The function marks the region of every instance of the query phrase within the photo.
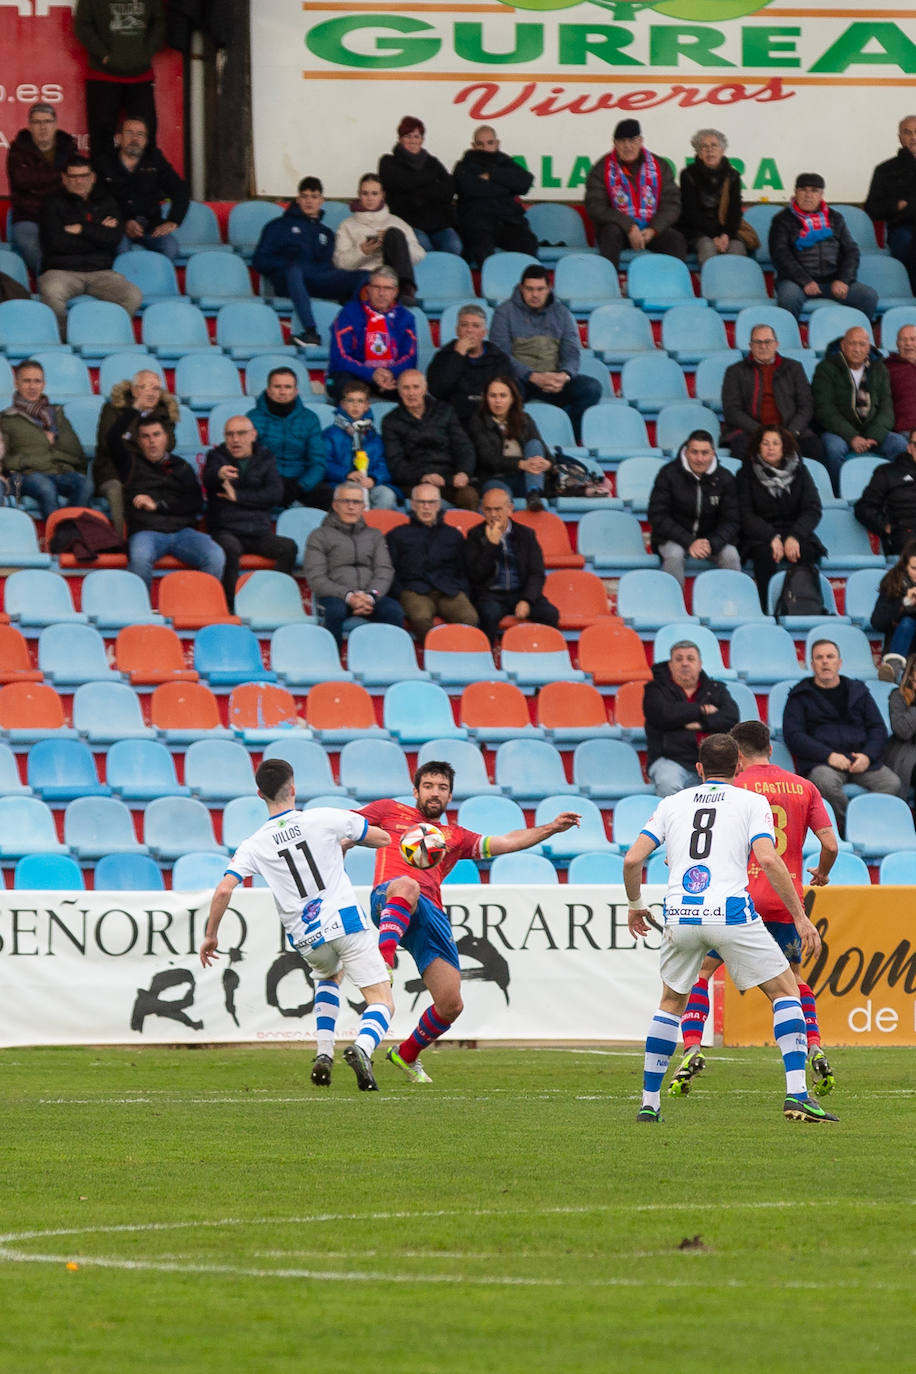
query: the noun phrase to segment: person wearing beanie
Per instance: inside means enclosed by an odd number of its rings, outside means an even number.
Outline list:
[[[592,165],[586,182],[585,203],[586,212],[595,226],[599,251],[617,267],[623,250],[658,252],[685,260],[688,245],[682,233],[674,227],[681,213],[681,193],[668,164],[644,147],[640,123],[633,118],[619,121],[614,131],[612,150]]]
[[[379,158],[378,171],[387,202],[392,214],[399,217],[411,226],[420,245],[427,251],[442,251],[461,256],[462,243],[455,227],[454,193],[455,180],[442,163],[424,148],[425,128],[423,121],[414,116],[404,116],[398,125],[396,142],[391,152]]]
[[[843,216],[829,206],[824,198],[825,181],[820,173],[801,173],[796,179],[794,196],[788,207],[774,217],[769,230],[769,250],[775,271],[777,304],[799,318],[810,300],[822,297],[834,300],[860,310],[871,320],[876,314],[878,297],[874,289],[856,280],[860,257],[859,248],[849,231]]]

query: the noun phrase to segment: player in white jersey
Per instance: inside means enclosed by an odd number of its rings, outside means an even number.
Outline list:
[[[699,784],[663,799],[624,859],[624,879],[630,908],[629,929],[634,936],[648,934],[650,917],[641,894],[641,869],[654,849],[666,844],[670,874],[664,909],[665,920],[660,965],[663,986],[660,1003],[648,1030],[644,1064],[643,1101],[636,1120],[653,1124],[660,1120],[660,1087],[678,1042],[681,1017],[706,952],[714,944],[740,991],[759,986],[773,1003],[774,1033],[785,1063],[786,1091],[783,1110],[786,1120],[837,1121],[808,1095],[805,1072],[807,1048],[804,1019],[795,978],[782,951],[764,927],[747,890],[747,868],[750,851],[794,921],[804,955],[820,952],[820,937],[805,912],[788,871],[775,849],[772,813],[765,797],[732,786],[738,763],[738,745],[728,734],[710,735],[699,747]]]
[[[285,760],[272,758],[262,762],[256,773],[257,790],[268,805],[269,819],[237,849],[214,893],[199,957],[205,968],[217,959],[217,932],[235,887],[247,877],[259,872],[274,896],[289,945],[321,976],[315,995],[318,1020],[317,1052],[311,1074],[312,1082],[320,1086],[330,1085],[333,1050],[333,1030],[328,1045],[322,1037],[322,1007],[339,998],[339,985],[345,972],[360,990],[366,1004],[355,1043],[344,1052],[344,1059],[354,1071],[360,1091],[378,1091],[372,1067],[372,1054],[387,1033],[394,1009],[389,972],[379,952],[375,928],[360,907],[344,866],[342,845],[359,844],[378,849],[390,844],[388,833],[353,812],[320,807],[304,812],[296,810],[293,770]]]

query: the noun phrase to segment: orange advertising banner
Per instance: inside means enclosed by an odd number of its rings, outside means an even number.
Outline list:
[[[803,975],[814,993],[824,1045],[916,1045],[916,923],[913,887],[829,887],[816,890],[811,916],[821,935],[822,954],[803,965]],[[726,976],[724,1000],[723,1043],[728,1046],[773,1044],[773,1031],[769,1001],[757,990],[740,994]]]

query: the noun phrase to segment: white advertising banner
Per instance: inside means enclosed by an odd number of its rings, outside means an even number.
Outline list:
[[[197,955],[209,907],[210,893],[35,893],[7,890],[0,901],[0,1046],[305,1041],[314,1040],[313,988],[308,965],[284,945],[272,898],[265,889],[238,889],[221,925],[220,963],[203,970]],[[448,910],[461,957],[465,1010],[454,1030],[458,1040],[641,1040],[658,999],[658,934],[638,944],[628,934],[626,897],[622,888],[455,886],[446,887]],[[408,955],[402,954],[395,976],[396,1017],[391,1035],[403,1039],[430,1000]],[[338,1029],[343,1038],[354,1035],[360,1012],[359,993],[346,983]],[[663,889],[647,888],[647,895],[660,904]]]
[[[580,201],[589,166],[610,147],[612,128],[621,117],[639,117],[648,146],[680,167],[692,157],[689,139],[699,127],[719,127],[729,139],[729,156],[742,169],[747,200],[786,200],[798,171],[822,171],[829,201],[862,203],[875,165],[897,152],[896,124],[916,108],[916,8],[897,0],[867,9],[845,0],[789,8],[775,0],[659,0],[655,3],[627,3],[622,0],[518,0],[518,4],[414,0],[410,5],[368,0],[259,0],[252,8],[252,64],[255,168],[258,194],[288,197],[303,174],[321,176],[329,197],[353,197],[358,177],[392,147],[401,116],[418,115],[427,125],[427,148],[449,167],[463,154],[478,123],[496,124],[504,151],[522,158],[535,179],[530,198]]]

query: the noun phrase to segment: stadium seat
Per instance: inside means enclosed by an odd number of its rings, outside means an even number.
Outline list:
[[[621,462],[616,474],[616,484],[617,496],[630,512],[642,520],[647,517],[648,504],[652,489],[659,472],[666,462],[662,457],[630,457]],[[636,415],[638,420],[644,424],[642,417],[635,412],[628,409],[629,414]]]
[[[594,309],[588,319],[587,332],[588,346],[607,365],[617,368],[633,358],[656,354],[657,350],[650,319],[640,310],[635,310],[629,301],[615,301]]]
[[[578,659],[580,668],[590,676],[596,687],[633,683],[641,685],[652,676],[647,660],[644,646],[637,633],[614,617],[609,617],[583,629],[578,642]]]
[[[11,574],[6,578],[4,601],[6,612],[25,636],[31,637],[46,627],[61,624],[85,625],[88,621],[88,615],[74,609],[68,580],[55,571],[40,569],[25,569]]]
[[[209,353],[199,352],[189,354],[178,359],[175,370],[174,390],[182,403],[187,404],[195,414],[208,414],[218,404],[242,399],[243,395],[238,368],[232,359],[219,352],[214,351]],[[217,442],[222,436],[214,436]]]
[[[133,686],[152,686],[174,681],[198,682],[198,672],[186,664],[181,643],[175,631],[166,625],[138,625],[124,627],[118,634],[115,647],[115,663],[118,670],[128,678]]]
[[[747,685],[741,682],[731,682],[728,686],[728,691],[738,710],[739,716],[739,721],[760,721],[761,717],[755,694]]]
[[[560,812],[573,811],[580,815],[579,825],[554,835],[543,843],[543,852],[553,860],[563,862],[579,854],[613,848],[607,838],[601,811],[591,800],[574,791],[568,794],[561,792],[544,797],[537,803],[534,821],[536,826],[550,823]]]
[[[587,451],[584,446],[577,446],[570,417],[566,411],[555,405],[546,402],[528,401],[525,405],[525,411],[534,422],[546,447],[552,451],[560,447],[566,455],[588,457]]]
[[[668,660],[672,645],[680,640],[686,639],[695,643],[700,652],[703,670],[710,678],[717,680],[733,680],[738,676],[734,668],[726,668],[722,660],[719,642],[711,630],[704,626],[684,621],[669,624],[657,631],[654,637],[654,664]]]
[[[319,682],[340,681],[352,681],[353,673],[342,667],[336,643],[330,632],[323,627],[312,623],[282,625],[272,634],[270,658],[272,668],[286,688],[299,689],[312,686]]]
[[[854,853],[846,851],[839,851],[830,873],[830,887],[846,885],[865,886],[872,884],[869,869],[864,860]]]
[[[589,248],[584,221],[574,207],[553,201],[532,204],[527,207],[526,214],[530,228],[538,240],[538,257],[544,263],[555,263],[566,260],[567,255],[576,254],[586,256],[596,253],[594,249]]]
[[[569,884],[597,886],[618,886],[623,884],[623,856],[611,850],[590,852],[574,855],[570,860],[567,877]]]
[[[695,399],[718,416],[722,417],[722,388],[725,372],[733,363],[740,361],[743,355],[736,349],[730,349],[702,358],[697,364],[694,379],[694,387]]]
[[[647,884],[659,885],[667,887],[669,876],[668,865],[664,850],[660,852],[656,851],[650,857],[645,868]]]
[[[231,690],[228,705],[228,725],[247,748],[257,748],[276,739],[282,733],[292,733],[308,739],[311,734],[298,715],[295,701],[291,693],[284,688],[273,684],[260,682],[245,682]]]
[[[142,319],[142,340],[144,347],[167,365],[173,365],[174,361],[193,352],[216,351],[210,339],[204,314],[195,304],[183,301],[173,302],[169,301],[152,304],[144,313]]]
[[[607,592],[601,579],[589,570],[549,570],[545,580],[543,594],[559,611],[559,627],[561,631],[579,630],[606,617],[609,612]]]
[[[457,816],[458,825],[484,835],[503,834],[519,829],[524,829],[526,824],[524,814],[518,803],[507,797],[490,795],[468,797],[459,806]],[[535,845],[524,852],[540,854],[544,851],[542,845]]]
[[[216,842],[210,811],[202,802],[190,797],[165,797],[152,800],[145,810],[144,825],[144,840],[150,852],[160,863],[172,863],[183,854],[198,851],[207,851],[226,854],[226,847]]]
[[[246,363],[256,355],[296,357],[296,346],[284,342],[282,327],[276,312],[267,304],[256,300],[248,301],[233,301],[223,305],[217,310],[216,343],[233,361]]]
[[[27,796],[32,794],[31,787],[21,781],[16,757],[12,750],[5,744],[0,743],[0,795],[7,796]]]
[[[482,515],[476,511],[464,510],[454,507],[445,511],[443,515],[444,523],[458,529],[466,536],[469,530],[483,521]],[[523,512],[516,511],[514,518]]]
[[[154,372],[158,375],[161,384],[165,388],[165,374],[161,362],[150,352],[129,350],[108,355],[99,362],[99,390],[101,398],[100,404],[104,404],[104,399],[109,397],[114,386],[135,376],[138,371],[147,370]],[[160,254],[156,253],[150,255],[170,266],[168,259]],[[95,434],[91,444],[95,446]]]
[[[461,304],[474,297],[474,287],[470,269],[464,259],[453,253],[433,251],[415,266],[416,293],[422,308],[429,318],[439,317],[448,305],[456,303]]]
[[[27,765],[28,782],[33,791],[49,804],[69,801],[78,796],[108,797],[111,793],[110,786],[100,783],[92,754],[86,744],[76,739],[47,739],[34,744],[29,753]]]
[[[534,512],[526,510],[514,511],[512,518],[514,523],[525,526],[533,531],[538,541],[547,569],[568,568],[581,569],[584,565],[584,556],[573,551],[570,544],[567,524],[563,519],[549,511]]]
[[[157,740],[135,739],[123,739],[111,745],[106,756],[106,779],[112,791],[124,801],[133,804],[143,804],[157,797],[190,795],[190,789],[177,781],[173,756],[162,742]]]
[[[105,396],[75,396],[67,398],[64,403],[64,412],[79,441],[87,458],[95,457],[99,415],[105,403]],[[49,540],[46,526],[46,542]]]
[[[606,740],[619,735],[619,730],[609,722],[605,700],[597,689],[589,683],[560,681],[546,684],[539,691],[536,704],[536,719],[550,741],[558,746],[578,743],[584,740]]]
[[[67,317],[67,340],[71,347],[85,359],[94,362],[111,353],[143,352],[142,345],[135,341],[131,317],[122,306],[111,301],[92,299],[82,299],[74,303]]]
[[[808,347],[820,357],[834,340],[839,339],[851,327],[861,327],[865,329],[870,340],[874,342],[872,327],[868,317],[860,310],[834,302],[820,304],[812,313],[808,325]]]
[[[151,609],[148,591],[142,578],[125,569],[103,569],[89,572],[82,579],[81,596],[82,610],[98,631],[110,634],[132,625],[163,625],[163,618]]]
[[[504,742],[497,748],[495,762],[495,782],[505,795],[511,797],[523,806],[532,806],[541,798],[550,794],[571,793],[577,790],[567,780],[561,756],[555,745],[543,740],[518,739]]]
[[[538,264],[538,258],[519,252],[503,252],[493,254],[484,261],[481,268],[481,295],[494,306],[508,299],[519,282],[525,267]]]
[[[6,506],[0,508],[0,546],[3,552],[3,568],[48,569],[52,562],[52,556],[39,549],[35,523],[25,511]]]
[[[42,629],[38,638],[38,665],[45,677],[59,689],[72,689],[84,682],[97,681],[120,681],[119,673],[109,667],[103,639],[99,632],[87,624],[53,624]]]
[[[155,731],[144,723],[138,696],[130,686],[121,682],[105,682],[91,681],[83,684],[77,688],[73,698],[72,716],[74,728],[94,747],[104,746],[122,739],[155,739]]]
[[[77,732],[66,724],[61,700],[54,688],[42,682],[16,682],[0,687],[0,729],[5,734],[7,743],[13,748],[22,749],[51,735],[57,738],[77,738]]]
[[[386,689],[384,699],[384,726],[405,747],[422,743],[431,738],[467,738],[467,731],[454,723],[451,702],[444,688],[433,682],[396,682]]]
[[[791,312],[770,302],[762,302],[741,309],[736,317],[734,329],[735,348],[745,354],[750,348],[750,333],[757,325],[767,325],[772,328],[779,342],[780,353],[788,349],[802,349],[802,343],[797,319]]]
[[[150,717],[161,738],[171,747],[183,747],[197,740],[214,738],[231,739],[233,734],[221,725],[219,710],[215,696],[206,686],[198,682],[168,681],[154,688],[150,698]]]
[[[248,262],[252,257],[261,233],[265,226],[283,214],[283,207],[275,202],[259,200],[246,200],[235,203],[229,213],[227,228],[228,245]]]
[[[184,778],[193,795],[211,805],[224,805],[235,796],[255,796],[257,792],[251,758],[244,745],[234,740],[199,739],[189,745],[185,755]]]
[[[714,411],[695,402],[686,401],[682,403],[667,404],[660,410],[656,418],[656,442],[666,456],[676,457],[687,437],[694,429],[705,430],[712,434],[714,446],[719,446],[720,422]]]
[[[125,277],[139,287],[142,293],[141,312],[153,304],[161,302],[169,303],[188,302],[188,297],[180,292],[174,265],[166,255],[155,251],[135,248],[128,253],[119,255],[116,269]]]
[[[831,622],[826,628],[823,624],[816,626],[809,630],[806,637],[804,657],[805,663],[809,665],[812,646],[817,640],[826,638],[836,642],[842,661],[842,671],[845,676],[865,680],[877,678],[877,672],[870,643],[864,632],[851,624]]]
[[[816,533],[830,552],[821,561],[821,570],[829,574],[850,573],[860,568],[885,567],[885,560],[883,554],[873,552],[866,529],[856,521],[851,509],[824,509]]]
[[[742,309],[760,304],[766,305],[769,301],[764,274],[759,264],[750,257],[727,254],[720,254],[709,258],[702,266],[700,274],[700,292],[718,314],[729,319],[735,318]]]
[[[99,891],[159,891],[165,889],[161,869],[149,855],[120,853],[103,856],[94,867],[94,890]]]
[[[370,623],[358,627],[351,632],[347,644],[347,661],[350,672],[365,687],[385,688],[395,682],[414,680],[429,680],[429,672],[418,667],[414,643],[407,631],[396,626]]]
[[[469,740],[449,737],[428,739],[421,747],[417,759],[418,767],[431,762],[446,762],[451,764],[455,771],[453,790],[453,800],[459,802],[470,796],[501,792],[499,787],[489,781],[483,756],[477,745]]]
[[[781,739],[782,735],[783,714],[787,697],[797,680],[793,678],[783,680],[773,684],[769,691],[766,720],[772,736],[776,739]]]
[[[92,396],[92,385],[87,364],[78,356],[72,353],[60,351],[36,354],[34,360],[43,369],[45,376],[45,393],[53,404],[63,404],[78,397]]]
[[[657,796],[647,793],[640,793],[621,798],[614,809],[613,818],[613,829],[614,843],[623,855],[630,848],[658,805],[659,800]]]
[[[757,622],[768,623],[768,618],[761,609],[758,589],[753,579],[744,573],[725,569],[712,569],[701,573],[695,578],[693,588],[693,610],[701,621],[719,634],[731,633],[740,626]]]
[[[665,354],[658,352],[630,358],[624,362],[621,372],[621,396],[643,414],[655,415],[669,405],[685,403],[690,400],[684,374],[679,364]]]
[[[560,631],[548,626],[535,625],[529,622],[514,625],[505,631],[502,641],[501,660],[503,669],[517,686],[530,689],[555,681],[585,681],[585,674],[571,665],[568,647]]]
[[[335,783],[331,773],[329,756],[319,743],[292,732],[283,732],[264,747],[262,759],[277,758],[286,760],[294,770],[297,804],[317,797],[335,795],[345,796],[344,790]]]
[[[234,400],[219,402],[211,408],[207,417],[207,431],[210,444],[217,444],[223,440],[226,423],[236,415],[248,415],[256,404],[255,399],[248,395]],[[193,461],[196,456],[189,446],[184,455]],[[191,415],[191,411],[184,405],[181,409]],[[197,419],[194,420],[195,436],[197,432]],[[195,439],[196,446],[200,447],[199,440]]]
[[[278,675],[264,667],[258,640],[253,631],[240,624],[204,625],[195,636],[194,659],[196,670],[212,690],[228,689],[242,683],[275,682]]]
[[[627,275],[627,295],[641,310],[652,318],[658,318],[669,309],[680,304],[697,303],[690,274],[684,262],[672,256],[656,253],[642,253],[635,256],[629,264]]]
[[[320,525],[326,513],[322,510],[305,507],[293,507],[281,511],[277,519],[276,533],[281,536],[294,539],[297,544],[298,552],[296,562],[298,566],[302,566],[306,541],[310,533]]]
[[[306,718],[309,727],[325,746],[356,741],[377,739],[388,740],[388,732],[377,724],[371,697],[364,687],[355,682],[319,682],[310,689],[306,704]]]
[[[888,885],[912,886],[916,885],[916,853],[912,850],[903,850],[884,854],[879,864],[879,884]]]
[[[682,366],[694,366],[702,359],[711,354],[728,351],[729,346],[722,316],[701,304],[688,304],[673,307],[663,316],[661,341],[663,349]]]
[[[67,854],[29,854],[18,859],[14,869],[13,888],[19,890],[48,891],[79,891],[85,888],[83,873],[76,861]]]
[[[30,796],[0,796],[0,858],[7,860],[34,854],[66,854],[66,846],[58,840],[52,813],[47,804],[38,798]]]
[[[834,590],[824,573],[819,573],[819,580],[825,613],[820,615],[814,613],[798,615],[785,615],[778,618],[780,625],[791,631],[802,632],[816,626],[829,630],[831,626],[849,620],[846,615],[838,616]],[[775,616],[775,608],[782,590],[785,578],[785,571],[779,571],[772,576],[767,588],[768,613]]]
[[[343,810],[349,810],[358,809],[359,805],[355,800],[344,795],[342,791],[338,794],[322,795],[309,799],[301,809],[309,810],[321,807]]]
[[[178,857],[172,868],[172,890],[189,892],[200,891],[210,892],[219,884],[226,872],[226,857],[218,853],[203,851],[195,851]]]
[[[222,242],[218,220],[214,211],[209,205],[192,199],[182,222],[174,232],[179,248],[178,265],[186,263],[192,254],[203,251],[222,251],[229,254],[230,246]]]
[[[661,456],[661,449],[649,443],[645,420],[639,412],[629,406],[599,404],[588,408],[583,415],[582,426],[583,444],[600,463],[607,464],[620,463],[617,474],[617,502],[628,499],[621,490],[621,470],[625,464],[638,462],[645,465]]]
[[[624,301],[621,295],[618,273],[610,261],[593,252],[585,253],[578,251],[566,254],[557,261],[554,273],[553,294],[577,317],[588,317],[594,310],[614,301],[626,304],[632,309],[632,302]]]
[[[27,642],[19,629],[10,625],[0,624],[0,685],[13,682],[39,682],[43,679],[41,671],[32,665]]]
[[[882,315],[888,310],[899,307],[910,308],[915,304],[906,268],[903,263],[893,257],[872,251],[862,254],[857,271],[857,281],[874,289],[878,295],[878,311]]]
[[[490,744],[520,737],[543,738],[543,732],[531,722],[525,697],[517,685],[507,682],[479,682],[467,686],[462,693],[459,709],[459,720],[474,740]]]
[[[340,754],[340,782],[346,793],[364,803],[378,798],[380,794],[393,796],[410,795],[412,787],[405,757],[399,745],[387,739],[352,740],[344,745]]]
[[[38,300],[13,299],[0,302],[0,348],[12,366],[38,352],[53,351],[72,351],[69,344],[61,342],[57,321],[51,308]]]
[[[216,626],[240,626],[240,617],[229,614],[224,591],[220,580],[205,572],[188,570],[169,573],[161,578],[158,590],[158,608],[161,614],[170,620],[175,630],[199,630]]]
[[[308,404],[311,396],[311,383],[308,369],[299,356],[281,351],[272,353],[258,353],[245,360],[245,395],[256,399],[266,388],[269,373],[277,367],[289,368],[296,377],[304,405]],[[294,508],[298,510],[303,509],[311,511],[311,508]]]
[[[28,269],[18,251],[5,247],[0,250],[0,271],[11,277],[28,291],[30,291],[30,285]]]
[[[659,565],[657,556],[647,551],[638,519],[629,511],[593,510],[586,513],[579,522],[577,542],[579,551],[584,555],[588,566],[611,576],[619,576],[632,569],[657,569]]]
[[[806,459],[802,459],[804,464],[815,485],[823,509],[835,507],[845,508],[846,504],[842,499],[834,495],[830,476],[825,466],[817,461]]]
[[[589,739],[577,745],[573,758],[573,780],[578,792],[600,802],[618,801],[623,796],[654,792],[654,785],[644,780],[638,754],[631,744],[621,740]]]
[[[879,861],[884,855],[897,851],[916,851],[916,832],[910,808],[901,797],[872,793],[854,796],[849,802],[846,819],[846,835],[854,850],[867,861]]]
[[[344,858],[344,865],[347,876],[356,888],[361,887],[371,889],[374,884],[374,876],[376,860],[376,854],[373,850],[358,845],[348,850]]]
[[[69,802],[64,812],[64,839],[66,844],[82,863],[100,859],[107,854],[116,853],[147,854],[147,846],[137,840],[131,813],[123,801],[110,796],[104,797],[82,796]],[[174,804],[172,799],[167,799],[165,804]]]
[[[556,868],[546,856],[528,851],[518,852],[499,855],[492,861],[490,868],[490,885],[514,886],[528,884],[539,885],[555,885],[560,883]]]
[[[861,254],[887,254],[890,250],[886,247],[882,248],[878,245],[873,221],[861,206],[839,203],[830,208],[841,214],[851,235],[858,245]]]
[[[869,454],[845,458],[840,471],[839,494],[841,499],[851,506],[859,499],[877,467],[883,465],[886,460],[875,455]],[[895,264],[902,267],[900,263]]]
[[[427,634],[424,643],[424,661],[426,669],[435,682],[449,689],[457,689],[474,682],[506,680],[507,674],[495,666],[492,650],[485,634],[474,626],[445,624],[433,627]]]
[[[882,347],[883,351],[887,353],[895,349],[897,336],[901,328],[906,325],[916,324],[916,300],[907,305],[895,307],[883,313],[880,320]]]
[[[457,338],[457,316],[462,306],[472,304],[484,311],[488,330],[492,319],[493,306],[482,298],[475,297],[472,290],[461,302],[454,302],[444,307],[440,318],[439,329],[439,337],[443,344]],[[374,402],[373,411],[376,417],[376,423],[379,424],[379,402]]]
[[[870,679],[866,684],[881,714],[889,736],[892,732],[889,710],[889,699],[891,694],[896,688],[896,683],[875,679]]]
[[[846,579],[845,596],[845,610],[851,622],[867,632],[871,629],[871,617],[878,595],[878,588],[886,569],[875,567],[854,572]]]
[[[676,578],[659,568],[648,568],[625,572],[618,582],[617,613],[628,626],[643,634],[657,631],[672,621],[688,622],[698,618],[687,614],[682,587]]]

